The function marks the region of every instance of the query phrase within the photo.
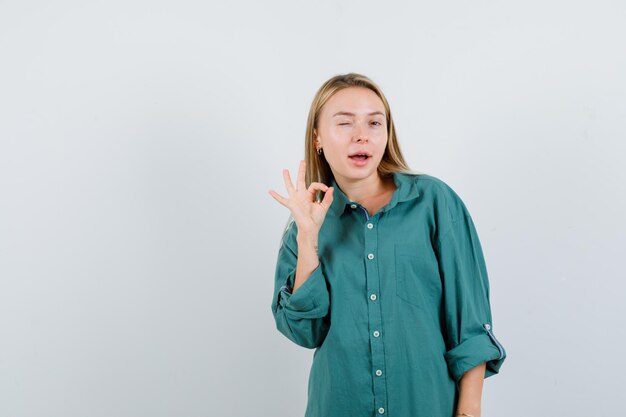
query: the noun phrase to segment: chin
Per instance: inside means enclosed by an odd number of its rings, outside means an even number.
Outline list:
[[[347,171],[346,175],[344,176],[354,179],[364,179],[369,177],[377,172],[376,168],[361,169],[355,168],[350,167]]]

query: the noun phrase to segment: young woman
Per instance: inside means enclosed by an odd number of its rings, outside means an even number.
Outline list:
[[[366,76],[352,73],[333,77],[323,84],[315,96],[309,114],[305,142],[305,160],[301,161],[296,183],[292,183],[288,170],[282,170],[288,198],[270,190],[270,195],[292,212],[280,244],[275,275],[275,289],[271,306],[278,330],[297,345],[315,349],[309,378],[306,417],[363,417],[367,416],[420,417],[480,416],[483,379],[497,373],[506,356],[505,350],[493,334],[487,271],[476,229],[465,205],[453,189],[437,177],[410,171],[400,151],[388,102],[379,87]]]

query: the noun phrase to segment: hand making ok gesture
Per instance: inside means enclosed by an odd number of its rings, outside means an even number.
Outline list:
[[[324,220],[326,214],[333,200],[333,187],[329,187],[322,183],[316,182],[312,182],[307,190],[305,182],[305,161],[301,159],[300,163],[296,186],[292,184],[288,169],[283,169],[283,178],[290,198],[284,198],[273,190],[269,190],[270,195],[281,204],[290,210],[298,228],[298,232],[307,233],[318,233]],[[318,190],[325,191],[325,196],[321,202],[316,202],[316,193]]]

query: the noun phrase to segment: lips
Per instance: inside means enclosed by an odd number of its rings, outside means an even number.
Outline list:
[[[365,151],[359,151],[351,154],[348,157],[354,166],[361,167],[362,167],[366,166],[371,158],[372,155]]]
[[[364,151],[356,151],[358,152],[350,153],[348,157],[352,159],[354,159],[365,160],[372,156],[371,155],[369,152]]]

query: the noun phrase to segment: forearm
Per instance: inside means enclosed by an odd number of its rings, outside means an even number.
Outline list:
[[[463,413],[475,417],[480,417],[481,413],[481,404],[482,390],[486,364],[483,363],[466,372],[462,377],[459,384],[459,398],[457,406],[457,415]]]
[[[321,345],[329,329],[329,321],[327,317],[329,310],[329,294],[324,275],[315,251],[316,240],[290,235],[291,243],[284,245],[280,251],[275,275],[276,291],[272,306],[277,328],[282,333],[289,339],[301,346],[309,348],[315,348]]]
[[[298,255],[296,269],[296,273],[294,281],[294,286],[291,292],[295,292],[310,276],[313,271],[319,264],[319,259],[317,251],[318,247],[318,234],[316,233],[309,234],[299,233],[297,237],[298,251]]]

